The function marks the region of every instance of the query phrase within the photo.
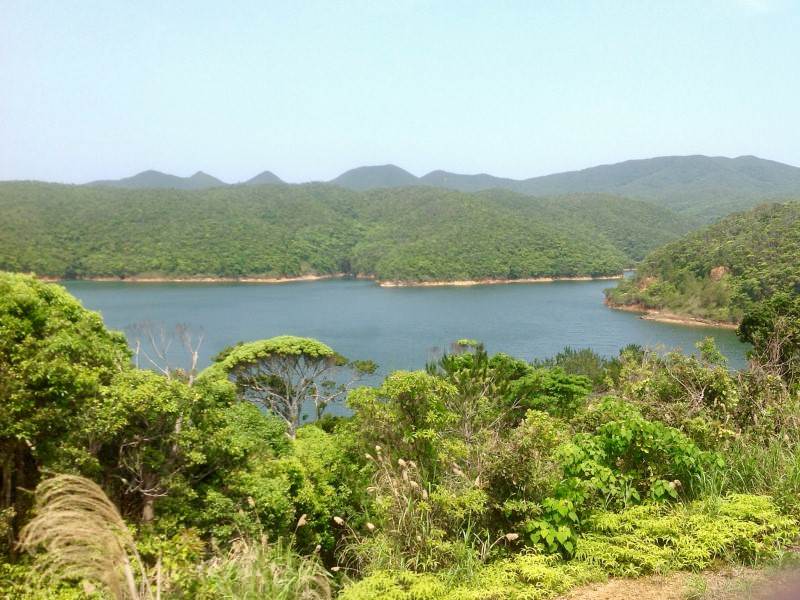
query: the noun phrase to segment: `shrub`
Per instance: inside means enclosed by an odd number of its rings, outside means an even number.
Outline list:
[[[522,554],[511,559],[503,560],[483,568],[470,579],[453,584],[439,577],[405,572],[379,572],[345,589],[339,597],[342,600],[370,600],[378,598],[388,600],[545,600],[556,596],[582,584],[604,579],[602,571],[590,565],[564,562],[557,557],[531,554]]]
[[[456,387],[440,378],[421,371],[397,371],[388,376],[379,388],[360,387],[349,394],[348,403],[355,412],[354,422],[360,435],[365,443],[365,449],[371,449],[377,444],[385,446],[395,456],[414,461],[423,472],[432,476],[439,470],[439,446],[437,442],[439,435],[453,419],[454,415],[447,410],[447,401],[456,395]]]
[[[681,491],[687,493],[709,463],[720,460],[716,455],[702,451],[683,433],[660,422],[647,420],[637,411],[623,403],[607,400],[599,411],[607,415],[624,417],[601,423],[593,434],[583,433],[576,434],[571,442],[561,447],[558,453],[566,478],[556,494],[574,500],[576,506],[589,507],[596,505],[610,507],[622,507],[638,503],[647,497],[656,500],[677,499]]]
[[[571,418],[583,404],[592,390],[592,384],[589,378],[582,375],[569,375],[559,367],[548,369],[536,369],[511,383],[509,387],[509,399],[512,405],[518,406],[523,409],[531,409],[543,411],[557,417]]]
[[[486,473],[487,489],[494,504],[500,507],[510,524],[514,523],[528,516],[528,511],[524,507],[541,501],[552,494],[562,475],[561,467],[553,452],[568,439],[569,431],[563,422],[545,413],[529,410],[522,422],[497,444],[487,458]]]
[[[676,570],[699,570],[709,567],[715,559],[756,563],[775,558],[798,534],[797,521],[783,515],[771,499],[765,496],[731,495],[713,503],[696,502],[690,505],[670,509],[666,505],[652,504],[635,507],[619,513],[604,512],[594,515],[589,522],[590,532],[580,538],[575,557],[580,560],[600,567],[610,576],[637,576],[650,573],[665,573]]]
[[[556,555],[522,554],[479,568],[473,577],[453,583],[442,576],[404,572],[378,572],[344,589],[340,597],[344,600],[363,600],[375,598],[395,600],[534,600],[554,598],[582,584],[603,579],[608,576],[635,576],[650,573],[667,573],[677,570],[698,570],[708,567],[716,558],[756,563],[776,558],[798,533],[797,521],[782,515],[770,498],[761,496],[731,495],[715,503],[697,502],[687,505],[648,504],[631,508],[619,513],[600,512],[589,521],[590,531],[579,538],[574,559],[566,561]]]
[[[608,359],[598,354],[590,348],[575,349],[568,346],[553,357],[548,359],[534,361],[534,366],[548,368],[559,367],[570,375],[580,375],[590,379],[594,390],[606,390],[618,375],[620,364],[618,359]]]

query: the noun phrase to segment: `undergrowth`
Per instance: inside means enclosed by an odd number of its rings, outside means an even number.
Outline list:
[[[601,512],[592,517],[589,531],[579,538],[574,559],[566,561],[556,555],[522,554],[490,564],[477,571],[472,578],[454,586],[440,576],[409,572],[378,572],[345,589],[340,598],[344,600],[365,600],[375,598],[390,600],[540,600],[552,598],[577,586],[611,577],[634,577],[647,574],[665,574],[679,570],[701,571],[719,561],[736,561],[755,565],[781,558],[784,549],[798,534],[797,521],[783,514],[768,496],[731,495],[708,501],[698,501],[685,505],[646,504],[618,512]]]

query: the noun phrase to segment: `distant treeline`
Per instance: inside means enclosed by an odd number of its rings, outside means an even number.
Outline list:
[[[693,223],[669,211],[644,202],[597,194],[536,198],[499,190],[469,193],[422,187],[387,189],[359,192],[325,184],[244,186],[190,191],[169,189],[123,189],[22,182],[0,183],[0,269],[67,278],[153,276],[170,277],[274,277],[347,273],[387,280],[419,281],[473,279],[513,279],[544,276],[613,275],[642,258],[648,251],[689,231]]]

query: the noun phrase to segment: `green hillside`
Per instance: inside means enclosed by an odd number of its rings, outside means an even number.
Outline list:
[[[438,170],[418,178],[395,166],[390,169],[402,172],[403,176],[390,177],[386,167],[364,167],[350,171],[336,179],[335,183],[354,189],[416,185],[420,184],[469,192],[499,188],[529,195],[544,196],[583,193],[603,193],[645,200],[695,219],[708,222],[736,211],[744,210],[768,200],[800,194],[800,168],[752,156],[742,156],[735,158],[695,156],[669,156],[629,161],[520,180],[496,177],[488,174],[467,175]]]
[[[733,322],[738,321],[753,304],[780,291],[800,292],[800,201],[782,204],[771,204],[730,216],[716,224],[695,232],[654,251],[641,264],[634,278],[621,282],[617,288],[609,292],[609,300],[614,303],[656,309],[666,309],[682,314]]]
[[[497,191],[472,194],[422,187],[357,192],[324,184],[239,186],[192,191],[147,189],[138,190],[32,183],[0,183],[0,270],[29,271],[57,277],[130,276],[194,277],[289,276],[345,272],[392,280],[484,279],[568,275],[605,275],[618,273],[649,250],[686,232],[691,224],[668,211],[638,201],[595,195],[542,199]]]
[[[748,209],[766,201],[800,195],[800,168],[752,156],[742,156],[735,158],[695,156],[669,156],[635,160],[519,180],[499,177],[484,173],[471,175],[435,170],[419,178],[396,165],[361,166],[347,171],[327,183],[358,191],[417,186],[425,186],[471,193],[496,189],[543,197],[589,193],[598,193],[640,199],[674,211],[694,221],[709,222],[734,212]],[[201,172],[185,178],[154,171],[146,171],[128,178],[91,182],[90,186],[107,186],[134,189],[203,189],[229,185],[216,178]],[[283,183],[281,179],[268,170],[245,182],[249,184],[271,184]]]
[[[750,208],[766,200],[800,193],[800,168],[751,156],[743,156],[735,158],[699,156],[672,156],[630,161],[566,173],[525,180],[513,189],[520,192],[542,195],[595,191],[648,200],[691,217],[696,217],[709,221],[736,211]]]

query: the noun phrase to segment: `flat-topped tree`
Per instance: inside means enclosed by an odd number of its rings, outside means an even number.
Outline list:
[[[353,383],[364,375],[375,372],[376,366],[372,361],[350,361],[325,344],[314,339],[286,335],[237,345],[221,353],[218,361],[211,369],[220,369],[236,386],[241,397],[261,405],[280,417],[287,423],[289,433],[293,438],[299,425],[303,406],[308,400],[314,403],[317,418],[321,417],[328,405],[342,398]]]

